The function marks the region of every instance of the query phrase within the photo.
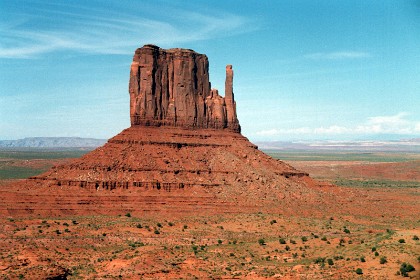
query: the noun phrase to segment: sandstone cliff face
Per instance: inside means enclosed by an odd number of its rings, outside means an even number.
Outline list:
[[[171,49],[165,50],[153,45],[146,45],[135,51],[131,67],[129,88],[130,98],[130,117],[132,126],[140,125],[147,126],[174,126],[192,129],[199,128],[227,129],[236,132],[240,132],[240,127],[236,112],[236,106],[233,93],[233,74],[232,65],[227,65],[226,70],[225,97],[221,97],[216,89],[211,89],[209,79],[209,65],[207,56],[187,49]]]

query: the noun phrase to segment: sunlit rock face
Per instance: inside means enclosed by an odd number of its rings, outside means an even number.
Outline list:
[[[236,106],[233,91],[233,74],[232,65],[227,65],[226,70],[225,97],[221,97],[216,89],[212,89],[209,80],[209,63],[206,55],[197,53],[192,50],[179,48],[165,50],[153,45],[146,45],[135,51],[131,67],[129,88],[130,98],[130,117],[132,126],[140,125],[145,126],[174,126],[192,129],[201,128],[227,129],[236,132],[240,132],[240,127],[236,112]]]

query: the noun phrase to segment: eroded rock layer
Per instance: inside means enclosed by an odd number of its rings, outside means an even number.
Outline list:
[[[134,126],[125,130],[113,138],[109,139],[107,144],[71,163],[55,167],[46,173],[31,179],[44,181],[57,186],[76,186],[89,189],[106,189],[127,188],[161,189],[169,191],[195,186],[208,187],[233,185],[238,182],[246,184],[266,179],[268,173],[275,179],[277,175],[286,178],[294,176],[298,177],[307,175],[282,162],[273,159],[267,156],[240,134],[232,132],[211,129],[195,130],[189,130],[182,128]]]
[[[130,113],[131,125],[158,126],[174,126],[188,128],[205,128],[228,129],[240,133],[240,126],[236,114],[236,106],[233,93],[233,72],[231,64],[226,67],[225,98],[221,97],[216,89],[211,89],[209,78],[209,65],[207,56],[187,49],[171,49],[165,50],[153,45],[147,45],[136,50],[131,67],[129,88],[130,98]]]

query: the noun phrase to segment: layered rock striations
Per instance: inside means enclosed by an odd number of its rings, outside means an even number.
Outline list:
[[[277,207],[280,200],[287,207],[287,202],[300,197],[306,201],[320,199],[311,187],[316,185],[307,173],[299,171],[284,162],[273,159],[262,152],[240,133],[233,90],[233,72],[231,64],[226,67],[225,97],[221,97],[216,89],[210,89],[207,57],[191,50],[179,49],[163,50],[151,44],[136,50],[131,68],[129,87],[131,126],[112,138],[104,145],[78,159],[56,167],[19,185],[20,192],[0,202],[0,214],[34,213],[42,210],[44,214],[115,213],[122,211],[165,211],[172,212],[205,210],[241,212],[248,207]]]
[[[227,129],[240,133],[240,126],[236,114],[236,106],[233,93],[233,72],[231,64],[226,67],[225,98],[221,97],[216,89],[212,89],[209,80],[209,65],[207,56],[187,49],[171,49],[165,50],[153,45],[147,45],[136,50],[131,67],[129,88],[130,98],[130,113],[131,125],[156,126],[171,126],[182,127],[192,129],[203,128]]]

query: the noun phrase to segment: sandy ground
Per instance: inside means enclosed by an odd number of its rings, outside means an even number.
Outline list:
[[[417,270],[407,273],[411,279],[419,279],[420,235],[420,188],[391,186],[384,188],[338,187],[327,183],[302,189],[290,194],[285,190],[265,207],[239,207],[241,200],[223,201],[218,193],[196,191],[192,197],[179,193],[166,194],[153,189],[147,195],[131,190],[94,194],[90,191],[71,188],[34,190],[25,188],[22,181],[0,181],[0,207],[14,201],[20,201],[27,211],[15,211],[18,207],[2,212],[0,220],[0,274],[3,279],[44,279],[50,277],[62,277],[61,279],[283,279],[403,279],[399,269],[404,262],[412,265]],[[370,164],[359,162],[293,162],[294,166],[307,171],[316,177],[331,181],[338,174],[343,178],[354,179],[358,172],[363,172],[363,179],[418,180],[417,163],[384,163]],[[389,173],[390,170],[399,168],[399,172]],[[363,274],[355,273],[359,267]],[[57,211],[50,210],[53,205]]]

